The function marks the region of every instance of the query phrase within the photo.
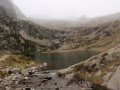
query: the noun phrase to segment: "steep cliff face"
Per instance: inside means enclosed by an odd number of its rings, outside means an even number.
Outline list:
[[[28,19],[25,17],[26,16],[22,14],[22,13],[12,1],[13,0],[0,0],[0,6],[1,6],[6,9],[7,13],[12,17],[18,18],[21,19]]]

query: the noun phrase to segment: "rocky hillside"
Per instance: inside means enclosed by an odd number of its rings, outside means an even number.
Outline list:
[[[58,50],[56,49],[63,50],[68,50],[81,48],[88,49],[96,50],[97,49],[104,51],[114,47],[115,46],[120,44],[120,39],[119,41],[120,33],[119,35],[120,29],[120,21],[113,21],[105,24],[92,26],[86,26],[88,25],[77,27],[78,26],[72,27],[68,27],[66,28],[70,30],[65,31],[64,29],[58,30],[52,29],[54,28],[49,29],[42,26],[37,25],[30,21],[21,20],[16,17],[18,17],[17,13],[18,14],[15,10],[14,5],[11,1],[7,0],[1,0],[0,9],[0,36],[0,50],[5,51],[5,50],[15,52],[15,51],[20,52],[24,52],[29,48],[33,50],[31,51],[39,51]],[[110,15],[111,17],[115,16],[117,17],[119,14],[117,16],[116,15]],[[63,29],[65,27],[62,25]],[[58,24],[59,26],[59,22],[58,20]],[[64,24],[65,25],[63,22],[60,23]]]
[[[120,29],[120,21],[112,21],[114,22],[110,22],[102,25],[96,26],[92,26],[80,27],[72,28],[73,30],[72,29],[73,34],[70,35],[64,39],[64,43],[62,47],[60,48],[63,49],[70,49],[79,48],[83,47],[87,49],[100,49],[107,50],[115,46],[120,44],[120,38],[119,40],[120,33],[119,35]]]
[[[55,28],[59,31],[63,31],[64,35],[63,34],[59,33],[58,35],[63,38],[62,40],[62,44],[60,41],[58,49],[61,50],[68,50],[82,48],[86,49],[99,50],[104,51],[114,47],[120,44],[120,38],[119,40],[120,34],[119,35],[120,30],[120,26],[119,13],[116,14],[114,14],[102,17],[97,18],[91,19],[91,22],[94,22],[95,24],[94,20],[97,21],[99,21],[99,18],[101,19],[99,25],[97,22],[96,24],[98,25],[90,25],[86,24],[82,26],[74,26],[70,24],[68,24],[66,20],[65,22],[59,21],[45,21],[43,22],[42,20],[41,24],[39,22],[40,22],[38,19],[38,21],[39,24],[45,26],[49,28]],[[53,24],[56,27],[52,27]],[[73,22],[74,24],[76,23],[74,22]],[[106,21],[105,23],[104,20]],[[55,24],[53,23],[56,22]],[[103,25],[103,21],[104,23]],[[71,25],[71,27],[69,26]],[[64,39],[63,37],[64,36]]]
[[[30,21],[27,21],[21,20],[15,17],[13,17],[14,15],[10,16],[12,15],[8,12],[9,9],[4,8],[1,4],[0,9],[0,50],[16,51],[20,52],[20,51],[22,52],[27,50],[25,49],[31,48],[33,52],[34,51],[39,51],[43,50],[54,49],[58,48],[61,43],[62,43],[62,39],[64,39],[64,33],[68,33],[66,32],[54,30],[51,30],[41,26],[39,26],[35,24]]]
[[[79,63],[75,65],[71,66],[66,69],[62,70],[59,71],[58,75],[62,76],[63,74],[66,78],[69,77],[69,79],[77,81],[78,83],[86,81],[92,81],[90,82],[95,83],[106,87],[110,89],[101,89],[99,86],[99,89],[94,89],[97,90],[119,90],[120,88],[120,81],[119,77],[120,73],[120,45],[118,46],[116,46],[116,47],[109,50],[98,55],[94,56],[87,60]]]

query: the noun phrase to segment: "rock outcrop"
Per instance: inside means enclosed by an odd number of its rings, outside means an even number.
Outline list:
[[[61,70],[57,73],[60,75],[68,75],[72,73],[73,73],[74,76],[77,72],[78,73],[80,77],[85,79],[86,80],[91,81],[95,83],[99,83],[101,85],[106,86],[106,87],[114,90],[118,90],[120,89],[119,86],[120,88],[119,82],[120,82],[118,78],[119,78],[120,70],[119,72],[120,64],[120,45],[116,47],[109,50],[98,55],[94,56],[87,60],[74,65],[69,67],[66,69]]]

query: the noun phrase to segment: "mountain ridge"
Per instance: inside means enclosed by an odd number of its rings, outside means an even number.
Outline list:
[[[12,17],[13,17],[25,20],[27,19],[25,15],[23,15],[23,14],[18,7],[14,4],[12,0],[0,0],[0,6],[1,6],[6,9],[8,14]]]

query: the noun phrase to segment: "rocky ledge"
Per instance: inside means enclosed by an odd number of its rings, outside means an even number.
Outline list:
[[[116,47],[102,53],[98,55],[94,56],[87,60],[74,65],[69,67],[66,69],[61,70],[57,73],[62,76],[62,75],[66,75],[68,76],[72,74],[72,76],[76,76],[77,74],[77,76],[85,81],[90,81],[95,84],[99,84],[101,86],[105,86],[108,90],[108,88],[114,90],[120,90],[120,75],[119,77],[120,73],[120,45]],[[105,89],[99,89],[102,90],[107,90]],[[98,88],[97,90],[99,90]]]

